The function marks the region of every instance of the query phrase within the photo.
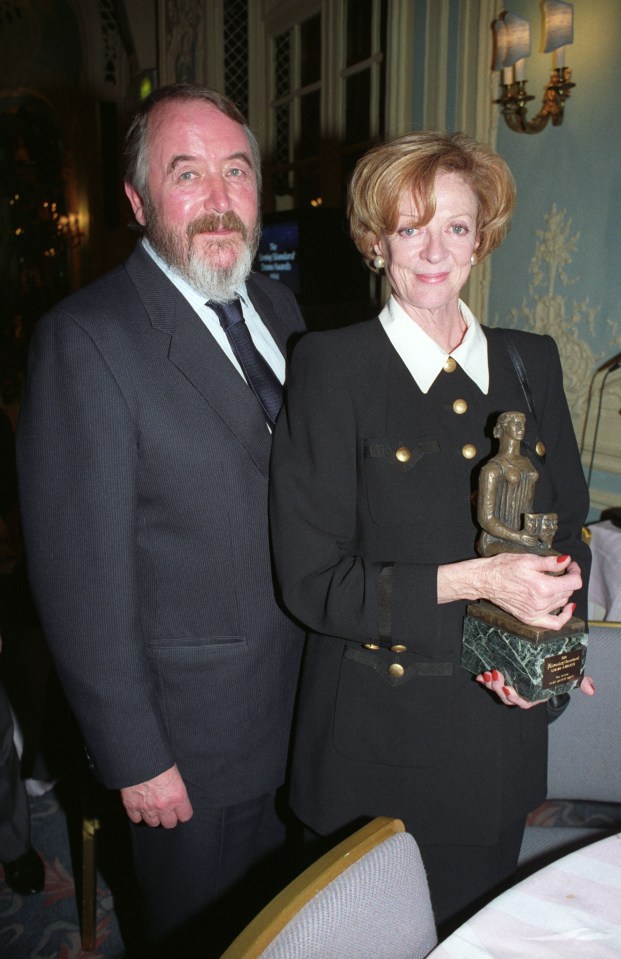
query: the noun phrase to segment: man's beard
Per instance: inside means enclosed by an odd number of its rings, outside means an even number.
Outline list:
[[[245,281],[251,270],[255,254],[259,243],[261,226],[258,218],[251,237],[247,228],[235,212],[229,211],[223,215],[209,214],[190,223],[184,234],[177,233],[163,222],[152,203],[145,202],[146,236],[158,254],[195,289],[205,298],[217,302],[228,302],[236,296],[235,291]],[[233,230],[240,234],[243,242],[240,249],[238,238],[214,237],[208,241],[202,237],[204,252],[198,252],[194,244],[194,236],[207,233],[216,233],[220,230]],[[239,251],[233,265],[222,267],[217,265],[220,254],[230,249]]]

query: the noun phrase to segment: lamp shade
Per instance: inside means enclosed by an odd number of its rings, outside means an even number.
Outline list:
[[[544,9],[545,27],[544,52],[549,53],[569,44],[573,44],[573,4],[559,0],[545,0],[543,5]]]
[[[493,61],[492,70],[500,70],[504,67],[507,54],[507,33],[503,18],[498,18],[493,21],[492,26],[494,41]]]
[[[514,14],[508,12],[503,16],[506,33],[507,43],[507,51],[503,66],[508,67],[514,66],[517,61],[529,56],[531,51],[530,40],[530,28],[529,21]]]

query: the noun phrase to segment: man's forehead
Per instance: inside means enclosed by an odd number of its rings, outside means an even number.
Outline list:
[[[238,122],[220,111],[216,105],[208,101],[198,100],[172,100],[156,105],[149,119],[149,139],[170,148],[175,153],[186,152],[185,148],[180,149],[179,137],[184,136],[215,148],[221,143],[226,150],[251,153],[247,134],[243,126]]]

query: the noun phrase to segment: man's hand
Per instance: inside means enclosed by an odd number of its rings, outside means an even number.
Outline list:
[[[142,820],[149,826],[161,826],[172,829],[179,822],[186,822],[192,817],[193,811],[184,783],[176,765],[151,780],[129,787],[125,787],[120,790],[122,800],[129,817],[136,824]]]

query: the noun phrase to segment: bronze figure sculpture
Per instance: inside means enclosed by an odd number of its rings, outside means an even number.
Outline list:
[[[499,441],[499,451],[483,468],[480,475],[477,505],[477,516],[481,531],[477,543],[477,550],[481,556],[491,556],[501,552],[529,552],[547,555],[559,554],[550,547],[558,524],[556,513],[532,513],[535,488],[539,476],[531,462],[520,450],[525,428],[525,416],[522,412],[511,411],[499,415],[493,434]]]
[[[533,702],[570,690],[580,683],[583,674],[587,640],[586,623],[574,617],[559,631],[527,625],[496,605],[484,599],[468,605],[462,644],[462,666],[475,675],[489,669],[500,669],[509,683],[525,698]],[[529,458],[520,451],[526,424],[525,413],[511,410],[498,416],[493,435],[499,440],[499,452],[487,462],[480,472],[477,503],[477,518],[481,530],[475,547],[480,556],[489,557],[505,552],[531,553],[544,556],[560,555],[551,546],[558,527],[558,514],[532,511],[538,474]]]

